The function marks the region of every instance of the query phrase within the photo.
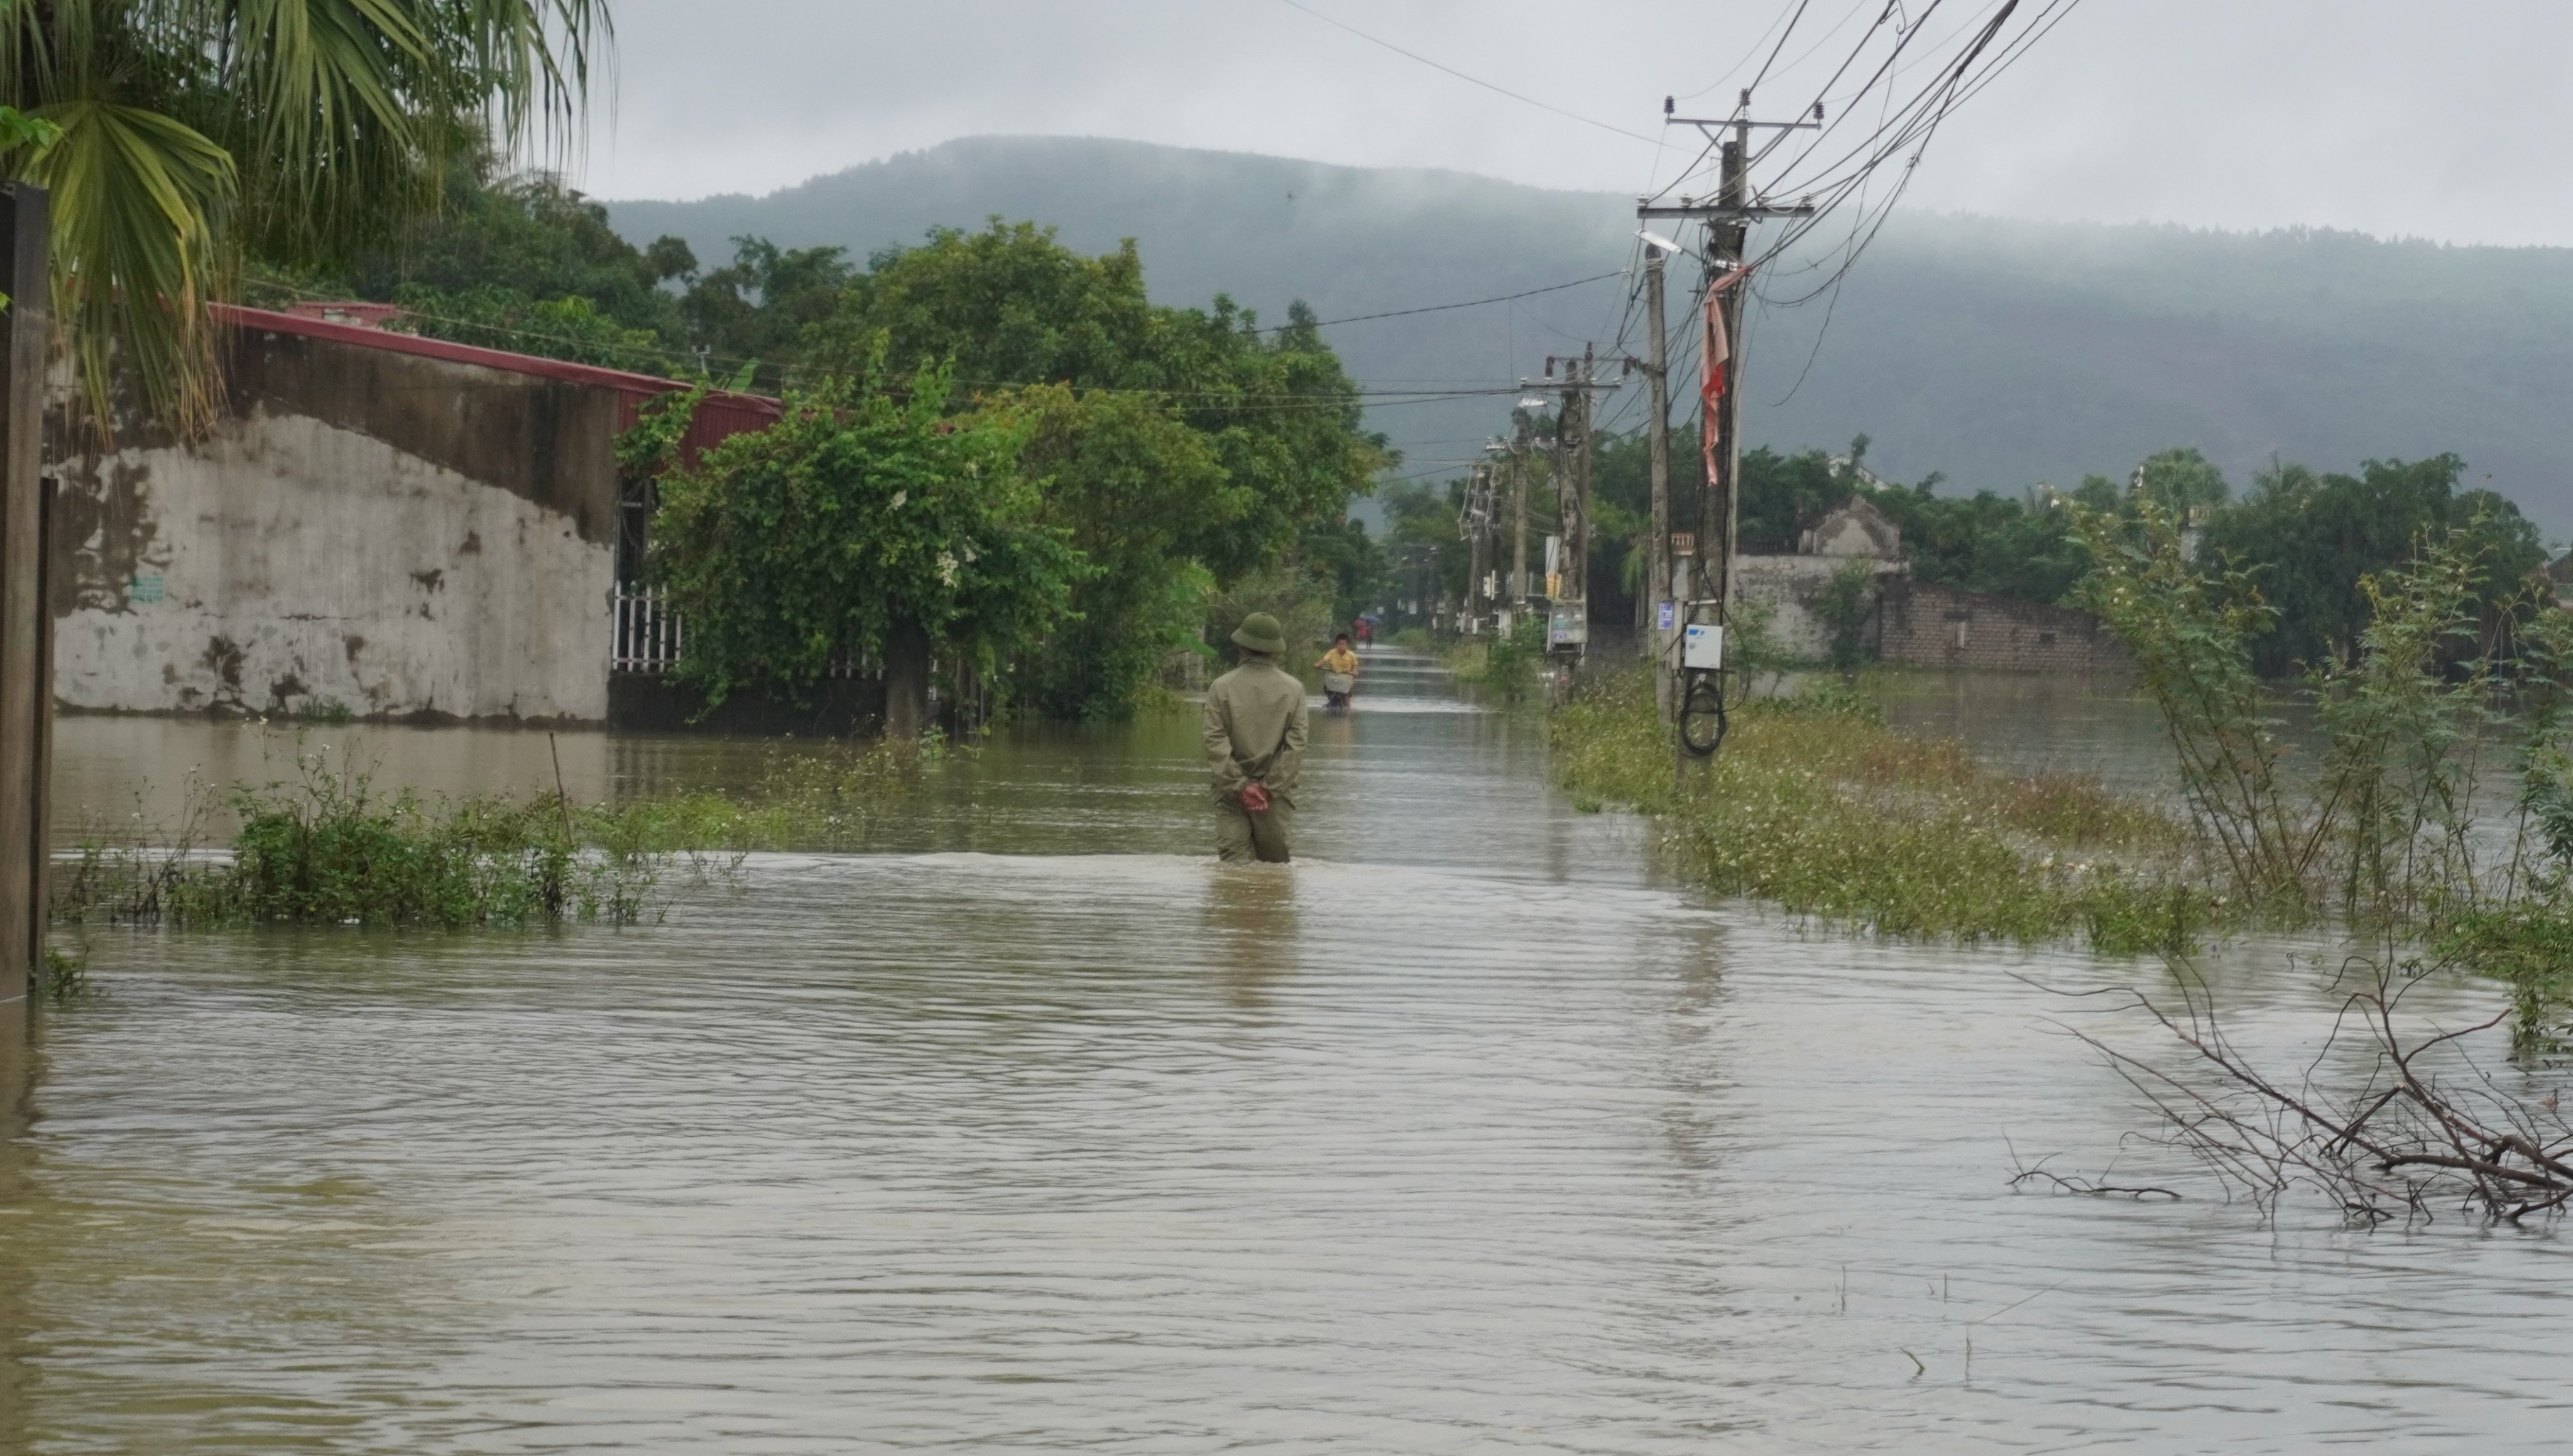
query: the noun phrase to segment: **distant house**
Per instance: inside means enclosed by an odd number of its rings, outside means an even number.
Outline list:
[[[1815,526],[1800,533],[1799,554],[1845,558],[1860,557],[1897,560],[1902,556],[1900,527],[1868,499],[1856,495],[1825,514]]]
[[[609,719],[611,668],[665,665],[678,641],[634,583],[649,500],[641,482],[620,481],[613,440],[645,400],[685,386],[672,380],[388,332],[384,305],[313,305],[289,314],[223,307],[225,397],[211,433],[197,441],[132,429],[113,453],[55,466],[49,580],[56,625],[56,696],[65,709],[139,712],[328,713],[420,720],[597,723]],[[687,449],[775,418],[776,401],[718,394],[698,411]]]
[[[2074,609],[1989,596],[1912,579],[1897,523],[1864,497],[1852,497],[1801,533],[1796,555],[1744,555],[1738,565],[1743,600],[1772,605],[1774,632],[1789,653],[1808,660],[1829,655],[1831,633],[1813,609],[1828,581],[1852,561],[1867,562],[1877,586],[1874,612],[1865,634],[1867,652],[1880,660],[1901,665],[2057,672],[2116,672],[2132,665],[2123,643],[2094,616]]]
[[[1856,495],[1824,515],[1813,527],[1801,532],[1797,553],[1744,555],[1736,563],[1740,598],[1772,607],[1772,632],[1791,655],[1807,659],[1825,657],[1830,651],[1831,629],[1815,614],[1814,607],[1832,577],[1853,561],[1865,561],[1881,583],[1908,574],[1908,564],[1902,557],[1900,527],[1872,503]]]
[[[2573,609],[2573,552],[2568,552],[2550,563],[2545,569],[2556,604],[2561,608]]]
[[[1902,580],[1889,583],[1879,602],[1874,645],[1880,660],[1901,665],[2069,673],[2120,673],[2132,669],[2132,659],[2123,641],[2102,620],[2084,611],[2030,601],[1984,595],[1941,584]]]

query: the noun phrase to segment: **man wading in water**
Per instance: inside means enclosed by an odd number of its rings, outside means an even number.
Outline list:
[[[1306,699],[1302,682],[1275,664],[1286,646],[1279,623],[1271,614],[1254,612],[1231,636],[1241,650],[1241,665],[1217,679],[1209,691],[1204,714],[1204,737],[1209,757],[1218,814],[1218,850],[1221,861],[1287,862],[1293,811],[1292,798],[1306,734]]]

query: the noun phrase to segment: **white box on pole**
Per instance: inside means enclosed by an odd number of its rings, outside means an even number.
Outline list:
[[[1723,626],[1714,624],[1691,624],[1684,628],[1682,666],[1690,670],[1720,670],[1723,666]]]

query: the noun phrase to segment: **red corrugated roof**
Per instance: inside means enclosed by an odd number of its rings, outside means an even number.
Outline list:
[[[620,393],[619,428],[631,425],[645,399],[691,387],[682,382],[657,376],[390,332],[384,329],[218,303],[210,308],[216,322],[237,328],[306,337],[611,389]],[[692,462],[696,454],[731,434],[764,428],[782,414],[782,401],[764,396],[720,391],[709,393],[696,412],[682,444],[682,457]]]

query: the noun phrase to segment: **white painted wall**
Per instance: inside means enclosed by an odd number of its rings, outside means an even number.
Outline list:
[[[349,429],[263,406],[225,421],[203,445],[129,450],[107,463],[134,488],[146,531],[132,579],[58,618],[56,695],[68,708],[137,711],[313,712],[334,700],[363,716],[604,720],[613,546],[581,539],[570,517]]]

